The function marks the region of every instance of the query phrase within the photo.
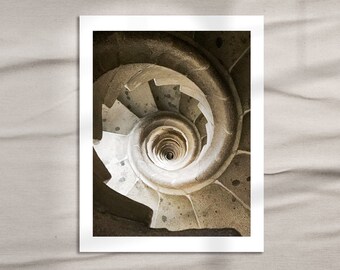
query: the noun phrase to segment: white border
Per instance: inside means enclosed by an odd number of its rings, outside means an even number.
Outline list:
[[[80,252],[264,252],[264,207],[263,184],[263,162],[264,158],[263,151],[264,147],[263,124],[263,67],[264,53],[263,16],[80,16],[80,175]],[[93,237],[93,230],[92,161],[92,66],[93,31],[101,31],[149,30],[170,31],[196,31],[200,30],[213,31],[251,31],[251,236],[247,237],[120,237]]]

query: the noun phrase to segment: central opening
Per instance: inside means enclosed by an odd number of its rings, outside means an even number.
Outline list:
[[[174,156],[175,155],[171,152],[167,152],[166,155],[166,159],[168,160],[172,160]]]
[[[161,168],[169,170],[178,169],[181,165],[184,160],[186,155],[188,151],[188,145],[187,139],[183,132],[175,127],[171,126],[162,126],[153,130],[147,141],[148,155],[152,162]]]
[[[199,139],[199,134],[194,125],[188,120],[177,113],[169,112],[160,112],[143,119],[141,126],[144,122],[145,126],[141,131],[140,136],[133,145],[137,144],[142,151],[144,161],[156,166],[165,171],[175,171],[183,168],[187,166],[195,160],[200,152],[201,146]],[[153,175],[159,174],[159,170],[156,171]],[[137,132],[138,128],[134,131]]]
[[[178,113],[161,111],[142,118],[129,136],[128,158],[132,165],[133,169],[141,180],[152,188],[158,190],[166,191],[167,194],[184,194],[182,187],[185,181],[196,185],[196,177],[190,178],[193,174],[191,170],[188,174],[183,174],[179,171],[185,171],[188,166],[193,166],[200,154],[201,148],[200,135],[195,125],[190,121]],[[169,185],[171,192],[167,189]]]

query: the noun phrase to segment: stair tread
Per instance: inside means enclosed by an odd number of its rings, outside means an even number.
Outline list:
[[[118,98],[118,100],[122,103],[133,113],[137,116],[141,118],[151,113],[157,112],[158,111],[157,106],[154,99],[148,82],[146,82],[137,87],[135,90],[131,91],[127,90],[127,89],[122,92]]]
[[[110,109],[105,105],[103,105],[103,112],[102,116],[103,122],[103,130],[114,133],[127,135],[139,121],[139,118],[123,105],[120,101],[116,100],[116,101]]]
[[[192,201],[200,223],[202,228],[225,228],[230,227],[240,231],[243,236],[250,234],[249,227],[250,229],[250,212],[237,200],[221,186],[213,183],[189,195]]]
[[[222,184],[234,193],[250,208],[250,155],[246,154],[240,154],[235,156],[233,160],[226,170],[218,179]]]
[[[123,161],[116,163],[110,163],[107,167],[112,177],[111,178],[107,183],[108,186],[112,189],[124,195],[125,195],[132,189],[135,184],[137,180],[137,178],[128,160],[123,160]]]
[[[180,108],[180,113],[193,122],[194,122],[201,113],[201,112],[198,106],[198,101],[192,97],[189,96],[183,93],[181,93],[180,105],[179,110]]]
[[[145,205],[149,207],[153,210],[153,221],[157,213],[159,200],[159,196],[158,192],[144,184],[142,180],[138,179],[135,184],[127,194],[127,197]]]
[[[103,131],[103,135],[102,138],[99,143],[94,145],[94,147],[98,155],[104,164],[107,165],[112,162],[119,162],[125,159],[127,155],[127,151],[128,137],[124,135],[117,134],[109,132]]]
[[[155,81],[150,81],[149,84],[156,104],[159,110],[164,111],[168,111],[179,112],[179,107],[181,95],[178,85],[162,85],[158,86]]]
[[[193,228],[198,228],[198,225],[193,208],[188,198],[184,196],[180,196],[161,194],[160,199],[155,226],[157,228],[167,228],[168,230],[175,231],[188,229]]]

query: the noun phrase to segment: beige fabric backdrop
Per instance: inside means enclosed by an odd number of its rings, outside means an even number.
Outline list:
[[[7,269],[262,269],[339,269],[340,257],[340,24],[340,1],[334,1],[197,1],[152,1],[144,0],[114,1],[9,1],[0,0],[0,7],[0,229],[0,268]],[[78,254],[78,32],[78,15],[102,15],[104,14],[265,15],[265,252],[261,254]]]

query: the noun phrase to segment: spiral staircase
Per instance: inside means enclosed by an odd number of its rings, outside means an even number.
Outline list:
[[[171,231],[202,228],[235,228],[244,236],[250,236],[250,108],[247,104],[249,97],[244,99],[244,93],[239,91],[226,71],[227,83],[221,82],[221,75],[213,72],[211,62],[192,71],[197,74],[210,73],[202,76],[204,85],[194,77],[157,63],[135,63],[122,64],[101,74],[94,82],[94,91],[105,93],[102,114],[103,135],[101,140],[94,140],[94,148],[111,175],[111,179],[106,182],[107,186],[129,198],[153,209],[151,228],[165,228]]]

